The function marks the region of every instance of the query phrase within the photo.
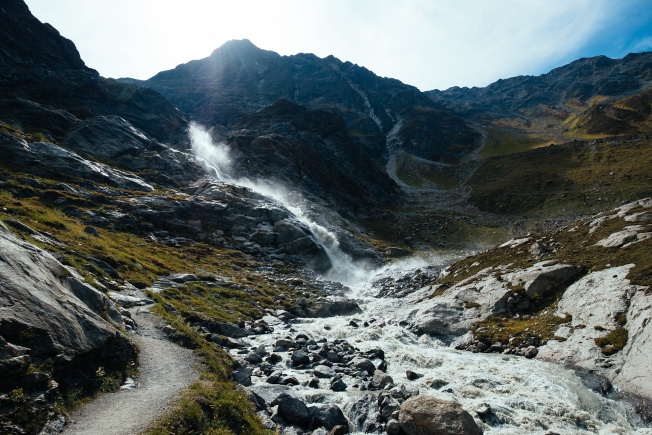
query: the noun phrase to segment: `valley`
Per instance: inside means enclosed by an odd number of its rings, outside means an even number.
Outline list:
[[[652,434],[652,386],[650,378],[652,200],[650,106],[652,53],[582,59],[543,75],[505,79],[483,88],[455,88],[425,92],[336,58],[303,54],[283,56],[240,39],[228,42],[203,59],[194,60],[146,80],[104,78],[84,63],[72,42],[33,16],[22,0],[8,0],[0,9],[0,276],[0,432],[16,434],[99,433],[128,433],[313,434],[366,433],[411,434],[432,423],[444,433],[591,433]]]

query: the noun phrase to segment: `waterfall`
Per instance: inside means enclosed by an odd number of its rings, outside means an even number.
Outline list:
[[[324,277],[329,280],[335,281],[350,286],[368,277],[372,268],[362,262],[354,261],[351,256],[342,250],[336,233],[330,230],[325,226],[311,219],[308,213],[308,201],[298,192],[289,190],[281,184],[267,180],[253,180],[246,177],[239,177],[235,175],[231,153],[227,145],[222,143],[214,143],[208,130],[193,121],[189,128],[189,135],[193,154],[208,174],[223,182],[247,188],[259,194],[269,198],[289,211],[295,218],[309,229],[314,239],[324,250],[331,263],[331,267]]]

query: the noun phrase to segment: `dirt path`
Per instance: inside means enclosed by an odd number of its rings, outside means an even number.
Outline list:
[[[67,435],[85,434],[92,435],[116,435],[135,434],[141,432],[158,417],[164,413],[174,399],[178,397],[180,391],[197,379],[198,373],[195,369],[196,360],[191,350],[185,349],[167,340],[160,330],[161,320],[143,308],[130,310],[139,327],[132,337],[140,350],[140,368],[136,380],[137,388],[102,395],[71,415],[72,422],[67,425],[62,434]]]

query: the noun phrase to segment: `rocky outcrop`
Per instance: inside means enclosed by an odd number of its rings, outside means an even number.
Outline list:
[[[121,316],[107,296],[90,287],[73,271],[64,266],[48,253],[15,237],[4,225],[0,224],[0,367],[0,395],[16,390],[31,396],[23,404],[23,411],[37,416],[49,410],[56,395],[72,388],[84,388],[97,382],[97,373],[122,373],[134,357],[134,346],[118,328],[122,323]],[[40,400],[40,404],[31,404],[31,399]],[[13,411],[4,407],[0,412]]]
[[[420,395],[407,400],[400,406],[399,421],[401,430],[408,435],[479,435],[484,433],[475,422],[472,416],[457,403]]]
[[[0,131],[0,149],[7,158],[7,163],[11,164],[15,169],[22,169],[35,175],[52,176],[73,179],[81,178],[98,183],[106,184],[120,188],[138,191],[152,191],[153,187],[139,177],[110,167],[106,165],[87,160],[75,153],[50,142],[33,142],[29,143],[24,140]]]
[[[42,23],[30,13],[29,9],[22,0],[9,0],[0,7],[0,21],[3,27],[0,36],[0,107],[19,107],[18,111],[3,112],[3,120],[13,122],[24,130],[43,132],[59,139],[63,130],[61,124],[52,120],[61,121],[69,128],[74,119],[85,119],[96,115],[113,114],[123,117],[153,137],[164,142],[179,141],[186,144],[187,118],[158,93],[102,77],[84,64],[73,42],[63,37],[51,25]]]

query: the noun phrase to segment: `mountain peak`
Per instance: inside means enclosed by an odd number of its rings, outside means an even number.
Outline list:
[[[266,52],[266,50],[262,50],[254,44],[248,39],[242,39],[240,40],[234,39],[226,42],[212,52],[210,57],[224,56],[225,55],[227,56],[237,54],[239,55]]]

